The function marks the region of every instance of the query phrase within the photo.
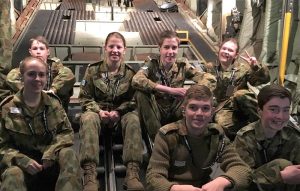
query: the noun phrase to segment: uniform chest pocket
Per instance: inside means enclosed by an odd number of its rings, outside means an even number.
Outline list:
[[[15,113],[9,113],[8,115],[9,117],[4,118],[5,124],[5,128],[6,128],[14,132],[17,132],[22,134],[26,134],[30,135],[31,133],[27,127],[28,125],[25,120],[25,117],[23,115]]]
[[[96,98],[98,95],[102,95],[109,91],[109,84],[112,83],[108,81],[110,80],[106,80],[101,78],[95,78],[93,81],[93,83],[95,87],[95,92]]]
[[[171,165],[170,163],[172,169],[171,171],[175,173],[173,174],[181,174],[185,172],[188,168],[189,164],[191,164],[191,160],[192,156],[191,157],[187,149],[184,145],[179,145],[175,148],[174,148],[173,152],[171,155]]]

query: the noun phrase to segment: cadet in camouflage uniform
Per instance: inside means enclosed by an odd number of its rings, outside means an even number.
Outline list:
[[[216,89],[213,91],[217,102],[216,113],[214,119],[214,121],[223,127],[227,136],[232,140],[233,140],[238,130],[250,122],[254,122],[258,119],[257,110],[257,103],[255,94],[249,91],[247,84],[248,83],[253,86],[255,86],[266,83],[270,81],[269,71],[267,67],[261,64],[259,64],[255,57],[251,57],[247,52],[245,56],[239,56],[244,60],[237,60],[239,48],[237,41],[231,38],[224,41],[221,45],[218,55],[218,59],[216,63],[206,63],[206,71],[216,76],[217,80]]]
[[[12,48],[12,29],[10,15],[10,11],[11,5],[10,0],[2,0],[0,3],[0,103],[6,96],[10,95],[10,91],[8,89],[6,84],[5,83],[6,76],[8,72],[9,72],[11,68]]]
[[[241,157],[253,170],[253,183],[248,190],[255,191],[274,191],[300,191],[300,131],[287,122],[289,122],[289,113],[291,101],[291,95],[289,91],[278,85],[272,85],[268,85],[261,89],[257,99],[259,108],[260,120],[250,124],[243,128],[238,132],[234,142],[237,151]]]
[[[68,110],[68,106],[70,98],[73,94],[73,87],[75,83],[75,77],[72,71],[68,67],[64,67],[62,63],[59,58],[53,57],[54,58],[49,58],[50,53],[48,41],[42,36],[38,36],[29,40],[29,44],[30,42],[30,47],[29,52],[31,56],[37,57],[43,60],[48,63],[48,74],[47,85],[45,86],[45,90],[49,91],[57,95],[61,100],[64,108],[67,113]],[[7,76],[7,80],[6,81],[12,92],[15,93],[23,86],[21,82],[21,76],[19,68],[11,70]]]
[[[135,105],[133,98],[134,90],[131,85],[132,78],[135,73],[131,66],[124,63],[124,56],[126,49],[126,43],[124,38],[119,32],[112,32],[107,37],[105,43],[105,60],[89,65],[87,69],[83,80],[81,84],[81,90],[79,96],[82,107],[83,113],[81,117],[80,128],[80,147],[81,165],[84,170],[84,191],[94,191],[98,190],[96,183],[96,167],[99,163],[99,133],[102,127],[107,128],[111,128],[122,127],[124,143],[123,150],[123,161],[127,168],[124,184],[125,189],[130,190],[144,190],[143,186],[140,181],[139,174],[139,167],[142,162],[142,154],[143,150],[141,130],[137,112],[133,112]]]
[[[184,118],[176,122],[171,123],[160,128],[156,136],[153,150],[148,167],[146,176],[147,188],[149,190],[169,191],[182,190],[186,191],[219,190],[223,190],[226,188],[233,188],[238,190],[242,187],[247,187],[250,182],[250,169],[241,159],[219,125],[210,123],[214,111],[213,104],[213,96],[210,90],[205,86],[197,84],[187,90],[182,109]],[[215,179],[211,181],[210,176],[212,171],[211,167],[217,162],[220,162],[221,167],[225,172]]]
[[[214,76],[205,72],[201,72],[189,63],[186,58],[176,58],[178,51],[180,41],[175,31],[165,31],[160,34],[160,40],[159,45],[160,55],[152,59],[148,60],[145,64],[137,73],[133,78],[132,83],[133,87],[137,89],[136,98],[141,124],[145,125],[149,135],[153,140],[159,128],[163,125],[177,120],[182,118],[180,107],[184,96],[186,92],[186,88],[183,87],[186,79],[192,80],[197,83],[208,85],[213,87],[216,80]]]
[[[54,94],[46,93],[42,91],[47,81],[47,64],[38,58],[32,57],[27,57],[20,66],[20,72],[24,83],[24,87],[14,95],[8,97],[1,103],[2,111],[2,115],[0,133],[0,156],[1,160],[0,164],[1,180],[2,182],[0,190],[16,190],[20,191],[31,190],[45,190],[49,189],[54,190],[54,185],[56,181],[55,190],[68,191],[81,191],[80,166],[75,151],[71,148],[74,140],[74,134],[69,121],[58,99]],[[44,185],[52,181],[54,181],[52,186]]]

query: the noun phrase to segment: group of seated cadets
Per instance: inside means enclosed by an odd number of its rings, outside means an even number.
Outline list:
[[[105,56],[104,60],[88,66],[82,83],[79,97],[83,111],[80,123],[80,164],[83,169],[84,178],[83,191],[93,191],[98,190],[96,167],[99,163],[99,135],[101,127],[106,128],[114,128],[121,127],[124,141],[123,152],[123,161],[127,168],[123,187],[128,190],[145,190],[140,180],[139,169],[142,162],[143,149],[140,120],[153,140],[156,135],[154,147],[148,168],[146,177],[147,189],[152,190],[223,190],[227,188],[246,188],[251,181],[250,175],[256,168],[242,161],[225,135],[221,124],[213,124],[209,123],[215,115],[210,88],[214,93],[218,84],[225,80],[226,69],[222,70],[222,78],[218,79],[214,75],[197,70],[184,59],[176,58],[179,45],[179,40],[174,31],[166,31],[161,34],[161,38],[159,46],[160,56],[151,60],[136,74],[130,66],[124,63],[124,56],[126,49],[126,42],[123,36],[117,32],[110,33],[105,42]],[[262,67],[253,57],[247,55],[248,70],[241,73],[236,71],[230,73],[230,78],[248,80],[252,73],[259,73]],[[209,175],[211,171],[211,167],[215,162],[219,162],[225,173],[219,177],[211,181]],[[219,57],[232,61],[227,63],[233,64],[238,52],[237,44],[235,55],[230,55],[222,52],[220,47]],[[184,79],[191,79],[199,84],[187,91],[183,86]],[[298,175],[295,171],[300,169],[295,166],[287,168],[282,174],[294,173],[294,179]],[[283,183],[294,184],[300,184],[288,175],[290,182],[286,181]],[[18,112],[14,107],[10,107],[10,113]],[[17,162],[14,167],[24,170]],[[152,119],[147,117],[148,110],[151,114]],[[234,103],[233,98],[232,94],[228,98]],[[292,164],[299,164],[299,161],[291,161]],[[2,119],[2,126],[5,126],[6,121]],[[253,103],[257,104],[256,99],[252,99]],[[276,181],[281,181],[279,174]],[[161,128],[160,127],[168,123],[172,123]],[[41,124],[44,119],[40,116]],[[254,177],[253,182],[258,183]],[[136,98],[136,106],[133,98]],[[40,168],[34,166],[35,170]],[[268,75],[265,70],[264,74]]]

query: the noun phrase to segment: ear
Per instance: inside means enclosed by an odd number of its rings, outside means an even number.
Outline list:
[[[47,49],[47,56],[50,56],[50,49]]]
[[[257,110],[259,116],[263,115],[262,114],[262,111],[259,107]]]
[[[182,116],[185,117],[185,107],[183,106],[181,106],[182,112]]]
[[[215,107],[212,107],[211,112],[212,117],[215,113]]]
[[[234,58],[236,61],[237,57],[238,59],[239,53],[237,52]]]

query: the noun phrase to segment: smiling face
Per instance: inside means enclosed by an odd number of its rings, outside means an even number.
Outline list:
[[[223,43],[221,47],[220,48],[218,55],[218,58],[222,66],[222,67],[226,69],[229,65],[233,63],[236,58],[237,58],[238,52],[237,53],[238,46],[235,42],[231,41],[226,41],[228,42]]]
[[[25,59],[24,61],[24,65],[22,77],[24,85],[24,91],[34,93],[39,93],[43,90],[45,85],[46,85],[47,79],[47,68],[45,62],[44,64],[42,60],[33,58],[31,59]]]
[[[267,135],[272,135],[276,134],[276,132],[281,130],[284,126],[286,126],[289,120],[290,101],[288,98],[272,97],[269,101],[265,103],[261,111],[260,109],[259,112],[261,116],[261,122],[267,137],[270,137]]]
[[[208,124],[211,120],[213,115],[214,109],[212,105],[212,100],[210,99],[200,100],[192,98],[193,99],[189,99],[184,107],[184,110],[183,115],[185,118],[185,120],[187,128],[189,134],[197,136],[201,135]]]
[[[34,40],[31,45],[30,49],[29,50],[30,55],[34,57],[40,58],[41,59],[45,62],[46,62],[48,57],[50,54],[50,52],[46,45],[41,42],[37,40]]]
[[[179,45],[178,38],[174,38],[176,37],[172,38],[165,38],[161,46],[160,47],[160,60],[164,65],[168,65],[169,66],[174,63],[175,63],[176,58],[178,53],[178,47]]]
[[[123,60],[126,49],[125,44],[122,38],[119,37],[115,35],[111,35],[106,42],[105,49],[105,54],[108,63],[118,63]]]

